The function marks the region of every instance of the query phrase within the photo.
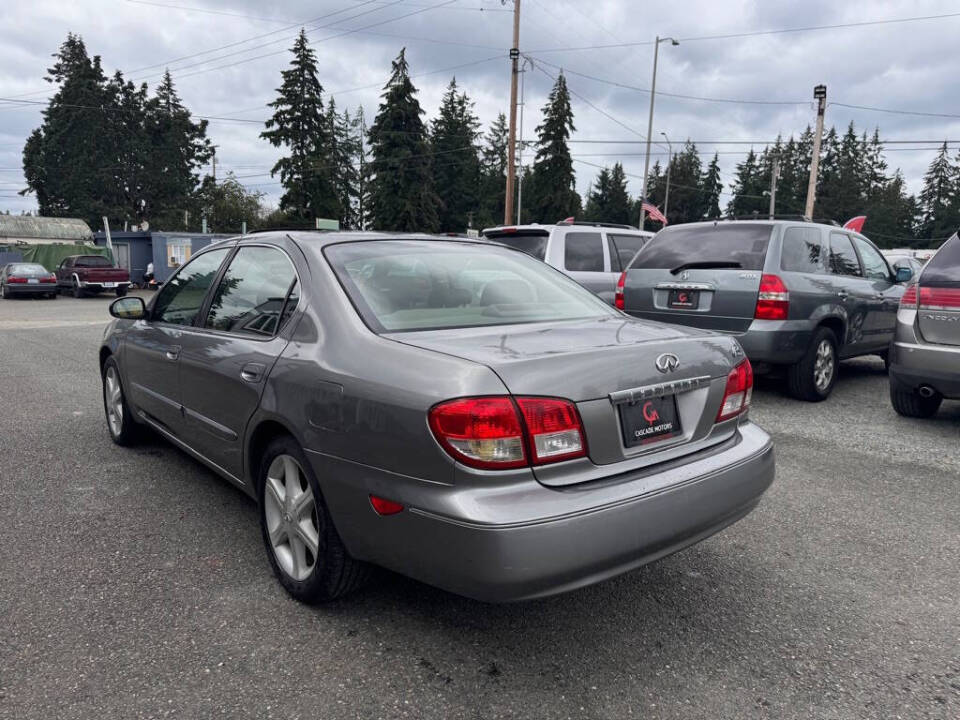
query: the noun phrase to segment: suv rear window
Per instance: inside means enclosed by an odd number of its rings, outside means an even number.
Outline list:
[[[524,252],[543,261],[545,256],[549,234],[545,231],[519,232],[496,232],[485,233],[485,237],[491,240]]]
[[[666,228],[658,233],[640,253],[632,264],[631,268],[674,269],[690,263],[739,263],[738,269],[758,271],[763,268],[772,228],[770,224],[741,223],[733,224],[719,222],[707,225],[682,225]]]
[[[954,234],[945,244],[943,248],[929,261],[923,270],[919,281],[921,285],[929,285],[934,284],[952,287],[960,287],[960,236]]]
[[[816,227],[790,227],[785,231],[781,253],[781,269],[785,271],[808,273],[824,273],[824,260],[826,256],[822,231]]]

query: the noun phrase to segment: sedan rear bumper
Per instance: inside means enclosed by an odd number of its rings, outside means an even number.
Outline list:
[[[57,284],[53,283],[41,283],[35,284],[23,283],[25,284],[18,283],[14,284],[9,284],[5,285],[7,294],[16,295],[50,294],[58,292]]]
[[[475,488],[433,487],[432,493],[449,493],[452,498],[446,513],[414,506],[395,516],[379,517],[370,509],[366,491],[324,485],[324,492],[341,536],[352,554],[447,590],[484,601],[499,602],[523,600],[564,592],[618,575],[701,541],[747,515],[774,479],[774,453],[768,435],[752,423],[744,423],[736,440],[686,464],[662,471],[645,471],[559,490],[545,487],[533,481],[513,489],[503,487]],[[365,469],[370,492],[385,493],[383,478],[369,478],[370,468]],[[340,475],[325,474],[332,468],[318,468],[318,476],[344,478],[341,460]],[[537,508],[550,510],[541,517],[530,517]],[[404,502],[399,486],[390,498]],[[491,510],[502,517],[491,521]]]

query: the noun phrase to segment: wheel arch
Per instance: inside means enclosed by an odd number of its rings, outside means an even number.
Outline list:
[[[253,419],[248,432],[244,457],[245,476],[249,482],[248,485],[255,497],[259,495],[258,478],[257,469],[259,465],[259,459],[270,443],[276,438],[285,436],[290,437],[302,445],[299,437],[288,425],[276,418],[267,416]]]
[[[845,323],[839,316],[828,316],[821,319],[818,323],[817,327],[825,327],[831,330],[835,335],[838,345],[838,351],[845,343]]]

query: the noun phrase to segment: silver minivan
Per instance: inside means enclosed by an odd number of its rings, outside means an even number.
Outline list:
[[[525,252],[562,271],[612,305],[619,277],[639,250],[655,235],[628,225],[580,221],[573,221],[547,225],[534,224],[496,227],[483,230],[483,237]]]

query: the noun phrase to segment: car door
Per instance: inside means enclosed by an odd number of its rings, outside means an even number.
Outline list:
[[[882,350],[888,347],[893,338],[896,325],[896,316],[900,299],[904,290],[903,286],[897,284],[888,264],[880,252],[868,240],[854,234],[853,239],[855,247],[860,257],[865,279],[870,285],[872,291],[868,303],[869,308],[864,326],[864,340],[871,349]]]
[[[873,298],[873,290],[871,284],[864,278],[861,264],[850,237],[847,233],[831,231],[829,263],[830,267],[830,286],[846,316],[846,337],[840,339],[839,356],[848,357],[869,352],[869,340],[865,338],[865,327]]]
[[[563,270],[579,283],[612,305],[614,299],[615,281],[611,284],[609,271],[610,263],[607,250],[602,233],[598,231],[567,231],[563,236]]]
[[[226,247],[200,254],[183,266],[157,294],[145,319],[137,321],[125,336],[123,348],[124,366],[129,396],[134,405],[146,414],[149,418],[180,439],[185,439],[179,381],[179,363],[183,332],[195,322],[209,290],[230,250]]]
[[[258,407],[267,376],[288,342],[284,329],[298,303],[299,293],[298,275],[289,253],[297,250],[292,245],[282,248],[271,245],[241,245],[231,258],[204,310],[204,317],[194,328],[185,328],[180,339],[180,389],[190,446],[234,477],[242,477],[243,439],[247,422]]]

